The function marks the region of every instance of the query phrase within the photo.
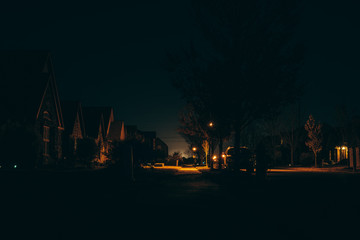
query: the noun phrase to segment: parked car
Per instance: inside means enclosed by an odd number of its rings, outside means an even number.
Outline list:
[[[236,158],[236,151],[235,147],[228,147],[225,152],[224,162],[225,164],[227,169],[232,170],[246,169],[247,172],[253,172],[255,167],[256,162],[255,159],[254,154],[246,147],[240,147],[239,150],[239,156],[240,157]]]

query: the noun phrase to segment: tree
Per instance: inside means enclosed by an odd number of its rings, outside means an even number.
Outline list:
[[[213,118],[218,126],[231,126],[235,133],[235,146],[240,146],[240,139],[242,131],[255,120],[265,118],[268,114],[278,112],[280,107],[294,101],[301,93],[301,84],[297,81],[298,73],[303,61],[303,53],[302,46],[295,41],[293,36],[298,20],[298,6],[297,1],[280,1],[275,4],[273,2],[261,0],[247,1],[193,0],[194,11],[200,30],[207,42],[198,47],[193,44],[181,54],[168,54],[169,64],[168,69],[175,75],[173,83],[182,93],[185,100],[192,105],[196,113]],[[207,44],[209,47],[203,50]]]
[[[271,161],[271,162],[274,166],[278,165],[279,161],[282,156],[282,154],[280,150],[281,144],[281,138],[280,134],[284,126],[282,126],[282,119],[280,115],[276,113],[269,114],[267,118],[262,121],[263,123],[264,132],[265,136],[263,140],[264,147],[267,155]]]
[[[299,127],[300,121],[300,111],[298,103],[297,105],[293,105],[286,111],[282,120],[282,130],[280,133],[285,145],[287,145],[290,149],[290,165],[294,167],[295,150],[299,147],[300,131]]]
[[[89,167],[91,166],[91,164],[98,155],[100,150],[94,139],[90,138],[85,138],[83,139],[79,139],[78,142],[77,150],[76,155],[80,162],[80,163],[84,164]]]
[[[169,165],[174,165],[178,166],[179,162],[181,162],[182,158],[182,154],[179,152],[173,152],[173,154],[169,155],[168,160],[169,161],[167,161]]]
[[[341,145],[347,144],[349,136],[349,131],[350,117],[348,111],[348,110],[345,104],[340,104],[336,106],[336,121],[338,126],[338,130],[341,137]]]
[[[190,145],[195,146],[198,148],[200,148],[203,141],[204,140],[209,138],[209,134],[206,130],[206,125],[202,118],[195,112],[193,107],[189,103],[183,110],[180,114],[180,126],[178,129],[178,131]]]
[[[131,141],[113,141],[109,150],[108,157],[111,160],[107,163],[111,163],[111,165],[108,165],[111,169],[116,170],[117,174],[118,172],[119,177],[122,177],[126,179],[131,179],[133,178],[134,170],[134,165],[135,167],[139,164],[135,161],[134,156],[135,156],[134,145]]]
[[[309,119],[307,121],[305,125],[305,130],[307,131],[308,135],[308,139],[305,143],[313,153],[314,155],[315,163],[315,167],[317,167],[317,157],[318,153],[322,150],[322,135],[321,131],[322,125],[315,122],[315,120],[312,115],[309,115]]]
[[[206,166],[208,166],[208,155],[210,147],[209,142],[208,140],[204,140],[202,144],[202,147],[205,153],[205,158]]]
[[[128,153],[127,143],[122,141],[112,141],[107,156],[113,164],[124,165],[123,162],[125,162],[127,159],[127,151]]]

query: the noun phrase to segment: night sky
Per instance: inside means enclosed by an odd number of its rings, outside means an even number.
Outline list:
[[[166,51],[175,51],[188,44],[192,40],[202,43],[195,23],[191,17],[189,0],[155,1],[136,1],[109,3],[101,0],[98,4],[49,1],[40,4],[29,1],[24,3],[17,1],[10,5],[2,5],[0,10],[1,32],[0,46],[2,50],[26,49],[35,50],[51,50],[53,57],[56,77],[61,98],[79,100],[85,105],[96,105],[113,106],[116,118],[145,131],[156,131],[158,136],[168,144],[170,153],[177,150],[184,152],[188,146],[177,133],[178,121],[178,113],[183,105],[179,92],[171,86],[170,78],[163,66]],[[360,52],[359,16],[360,2],[347,0],[339,1],[312,1],[308,0],[304,10],[302,22],[297,35],[303,40],[307,48],[306,60],[301,77],[310,83],[302,102],[303,116],[311,113],[321,121],[334,122],[336,104],[343,103],[354,113],[360,113],[358,106],[360,86],[359,80]]]

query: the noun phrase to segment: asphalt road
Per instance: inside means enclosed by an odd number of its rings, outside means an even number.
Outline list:
[[[297,239],[322,239],[326,237],[340,237],[346,239],[356,233],[360,223],[360,175],[343,172],[274,171],[269,173],[265,183],[259,184],[254,174],[250,176],[242,173],[231,173],[201,169],[165,169],[141,169],[135,173],[135,182],[129,182],[118,176],[117,170],[106,170],[74,172],[0,172],[2,217],[7,220],[7,225],[1,225],[1,232],[7,231],[17,240],[32,237],[48,239],[119,239],[123,238],[140,239],[144,237],[202,239],[219,235],[222,239],[254,238]]]

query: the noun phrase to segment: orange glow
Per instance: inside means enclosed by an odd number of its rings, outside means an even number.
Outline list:
[[[212,123],[211,121],[209,124],[209,127],[213,127],[214,125],[213,121]]]
[[[222,158],[225,158],[227,156],[224,154],[222,154]]]
[[[178,171],[187,171],[191,172],[194,171],[198,171],[198,169],[194,168],[178,168]]]
[[[213,159],[216,160],[217,158],[216,154],[215,156],[214,154]]]
[[[195,151],[198,149],[195,147],[193,147],[192,150]]]

